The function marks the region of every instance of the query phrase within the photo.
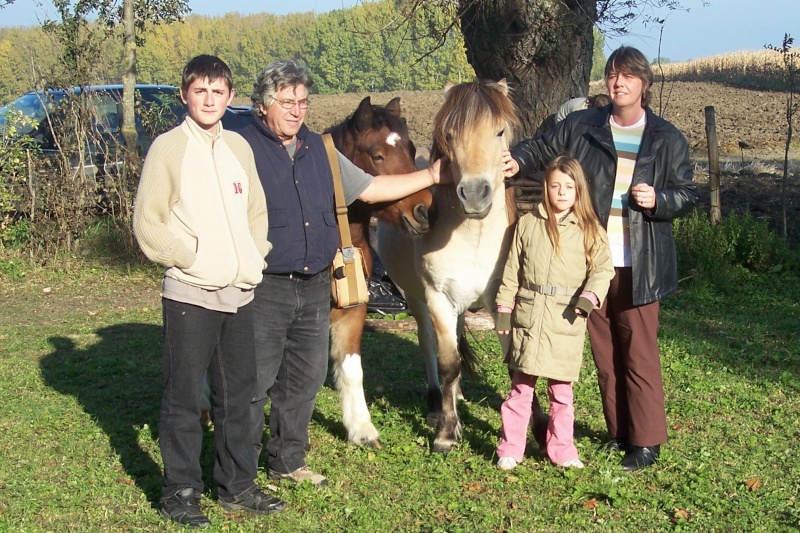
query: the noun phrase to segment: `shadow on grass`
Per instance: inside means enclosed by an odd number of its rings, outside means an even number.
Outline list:
[[[125,472],[154,504],[161,495],[162,478],[160,467],[139,444],[139,431],[147,425],[155,434],[162,390],[160,362],[162,332],[161,327],[147,324],[127,323],[102,328],[96,331],[100,341],[84,349],[76,347],[71,339],[63,337],[52,337],[48,339],[53,348],[52,352],[43,358],[40,366],[44,381],[51,388],[65,395],[73,396],[109,437],[110,444],[119,457]]]

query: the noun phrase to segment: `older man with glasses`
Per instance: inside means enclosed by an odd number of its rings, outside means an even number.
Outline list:
[[[281,60],[269,64],[256,82],[252,96],[254,115],[249,125],[240,132],[250,144],[254,152],[257,170],[267,199],[271,248],[262,283],[256,288],[254,304],[257,386],[251,407],[255,453],[261,456],[265,409],[268,396],[271,402],[269,420],[270,434],[266,445],[269,475],[273,480],[309,481],[315,486],[327,486],[327,479],[307,467],[304,454],[309,447],[308,431],[316,396],[326,377],[329,339],[330,287],[329,267],[339,244],[333,188],[333,176],[321,136],[304,126],[312,79],[306,68],[291,60]],[[402,176],[370,176],[338,153],[345,199],[348,205],[357,199],[370,203],[396,200],[439,182],[439,162],[434,163],[430,168]]]

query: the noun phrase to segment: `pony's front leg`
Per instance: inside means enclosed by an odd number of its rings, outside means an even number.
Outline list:
[[[356,444],[376,448],[381,447],[378,431],[371,422],[371,416],[367,407],[363,386],[363,374],[361,360],[361,343],[366,315],[366,305],[345,309],[333,309],[331,313],[331,357],[333,361],[333,372],[335,385],[339,393],[344,427],[347,429],[348,440]]]
[[[438,369],[441,382],[442,402],[442,409],[432,449],[435,452],[450,452],[460,438],[461,428],[457,410],[457,397],[460,391],[461,362],[458,350],[458,338],[457,334],[458,314],[443,295],[437,295],[432,302],[429,298],[429,308],[432,324],[436,335],[438,348]]]
[[[417,332],[420,351],[425,361],[427,380],[427,403],[428,409],[425,422],[432,427],[437,427],[442,409],[442,394],[439,381],[437,350],[437,341],[426,302],[406,292],[406,297],[409,308],[417,324]]]

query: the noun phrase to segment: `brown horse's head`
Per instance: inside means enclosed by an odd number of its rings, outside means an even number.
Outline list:
[[[445,101],[434,119],[434,140],[431,152],[431,161],[445,156],[449,163],[442,169],[452,175],[452,187],[445,189],[450,192],[443,195],[443,202],[459,205],[466,218],[484,218],[489,212],[496,194],[505,189],[501,161],[503,151],[509,147],[520,124],[514,105],[509,96],[509,89],[504,79],[498,82],[483,80],[445,86]],[[437,194],[437,210],[439,200]]]
[[[372,105],[369,97],[365,97],[351,117],[329,130],[338,150],[360,168],[371,175],[404,174],[415,171],[415,148],[409,137],[406,122],[402,115],[399,97],[393,99],[385,106]],[[432,194],[426,189],[395,202],[378,204],[371,208],[379,218],[395,225],[402,226],[412,235],[422,234],[429,230],[428,210],[432,201]]]

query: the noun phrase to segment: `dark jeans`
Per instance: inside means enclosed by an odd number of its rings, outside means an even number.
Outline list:
[[[253,487],[257,466],[252,453],[250,403],[255,385],[255,366],[253,336],[253,302],[240,308],[237,313],[225,313],[162,298],[164,328],[162,366],[165,387],[161,406],[159,424],[159,440],[165,473],[164,497],[190,486],[202,492],[203,488],[200,460],[203,435],[200,419],[200,402],[206,370],[210,371],[216,455],[214,475],[220,497],[230,497],[238,495]]]
[[[254,306],[257,384],[251,407],[253,426],[251,441],[255,446],[254,458],[260,457],[264,428],[264,410],[268,395],[271,403],[269,417],[270,434],[267,443],[268,467],[277,472],[288,473],[305,466],[305,451],[309,443],[308,432],[316,397],[327,376],[330,314],[330,278],[327,270],[307,279],[277,275],[265,275],[263,281],[256,289]]]

